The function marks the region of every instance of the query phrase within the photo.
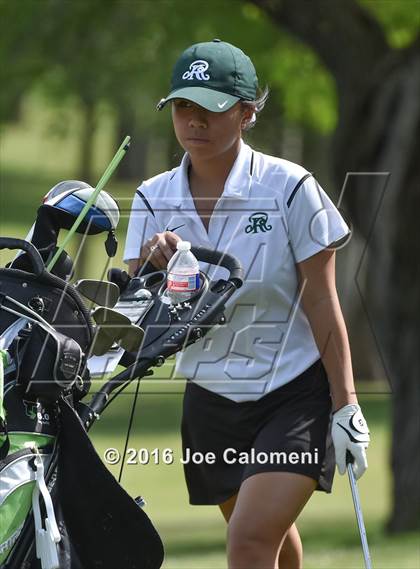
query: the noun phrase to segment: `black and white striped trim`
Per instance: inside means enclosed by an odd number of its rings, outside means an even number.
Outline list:
[[[143,201],[145,205],[151,214],[155,217],[155,214],[149,202],[140,190],[137,190],[136,193]]]
[[[250,169],[249,173],[252,178],[254,166],[254,152],[252,152],[250,164]]]

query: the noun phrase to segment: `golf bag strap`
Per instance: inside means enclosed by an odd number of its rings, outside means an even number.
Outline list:
[[[1,349],[0,352],[0,428],[3,421],[4,423],[5,421],[4,396],[4,365],[9,363],[9,358],[7,350]]]
[[[84,325],[89,336],[89,345],[92,340],[94,333],[94,324],[89,311],[82,298],[73,286],[59,277],[45,271],[38,277],[31,273],[18,269],[6,268],[4,269],[0,269],[0,277],[24,280],[29,285],[33,282],[35,282],[64,291],[76,304],[78,310],[82,313]]]
[[[36,276],[39,276],[46,273],[45,265],[40,254],[36,248],[33,244],[27,241],[19,239],[13,238],[4,237],[0,237],[0,249],[9,249],[13,250],[18,249],[25,251],[29,257]]]

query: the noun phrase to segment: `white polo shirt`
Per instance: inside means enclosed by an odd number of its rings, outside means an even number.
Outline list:
[[[240,152],[226,181],[223,193],[216,204],[207,232],[197,212],[189,189],[188,176],[189,156],[185,155],[179,167],[143,182],[137,191],[132,206],[124,255],[125,261],[138,258],[142,244],[155,233],[170,230],[193,244],[229,252],[240,259],[245,273],[244,285],[229,300],[226,310],[227,324],[213,328],[204,339],[177,355],[177,371],[203,387],[235,401],[257,400],[269,392],[293,380],[320,357],[309,323],[299,303],[296,263],[305,260],[348,234],[349,229],[334,204],[312,176],[299,165],[254,151],[242,142]],[[212,278],[227,278],[227,270],[202,264],[201,268]]]

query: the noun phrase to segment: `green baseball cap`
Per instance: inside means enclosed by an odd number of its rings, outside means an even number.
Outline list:
[[[195,44],[186,49],[175,64],[172,76],[170,94],[159,102],[157,107],[160,111],[167,102],[177,98],[186,99],[195,103],[212,112],[225,112],[240,100],[255,100],[257,96],[258,80],[254,66],[251,60],[243,51],[229,43],[214,38],[214,41]]]

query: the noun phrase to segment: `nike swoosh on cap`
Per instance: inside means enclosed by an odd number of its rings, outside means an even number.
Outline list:
[[[173,232],[178,229],[186,225],[184,224],[182,224],[180,225],[170,229],[168,226],[165,231],[168,231]]]
[[[222,103],[218,103],[218,106],[220,109],[225,108],[223,107],[227,104],[228,100],[226,100]]]

